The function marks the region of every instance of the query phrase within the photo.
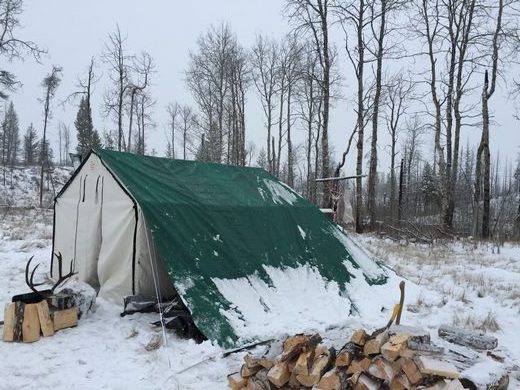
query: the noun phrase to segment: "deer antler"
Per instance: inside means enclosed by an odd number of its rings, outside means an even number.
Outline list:
[[[65,282],[68,279],[78,273],[73,271],[73,261],[70,262],[70,272],[65,275],[63,275],[63,260],[61,252],[58,252],[58,254],[54,253],[54,256],[57,258],[58,262],[58,267],[59,277],[57,281],[53,286],[51,289],[51,292],[54,293],[55,289]]]
[[[71,277],[78,273],[73,271],[73,261],[71,261],[70,266],[70,272],[63,276],[63,260],[61,252],[58,252],[58,254],[54,253],[54,255],[57,259],[58,263],[58,270],[59,276],[57,281],[50,290],[52,295],[56,289]],[[40,264],[36,265],[29,275],[29,268],[34,256],[32,256],[27,263],[25,270],[25,279],[26,283],[31,290],[36,293],[42,295],[42,292],[35,288],[45,284],[44,282],[40,283],[34,283],[34,275]]]
[[[35,256],[31,256],[31,257],[27,263],[25,270],[25,279],[26,283],[30,289],[34,292],[38,294],[42,293],[35,288],[42,285],[45,283],[34,283],[34,276],[35,272],[39,266],[41,264],[37,264],[34,268],[29,277],[29,270],[30,264],[34,257]]]

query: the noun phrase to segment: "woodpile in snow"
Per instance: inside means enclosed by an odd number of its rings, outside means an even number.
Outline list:
[[[56,331],[67,328],[76,326],[78,323],[78,309],[72,300],[72,296],[68,295],[55,295],[45,299],[41,299],[37,297],[24,301],[15,297],[16,301],[6,304],[4,311],[3,341],[10,342],[21,342],[28,343],[38,341],[42,335],[45,337],[52,336]]]
[[[76,326],[81,317],[94,309],[96,294],[95,290],[88,284],[70,280],[76,274],[73,270],[73,264],[71,260],[69,272],[63,272],[63,259],[60,253],[54,255],[56,259],[58,271],[57,279],[49,289],[40,290],[39,287],[46,284],[45,282],[38,283],[34,281],[34,275],[39,265],[35,266],[31,273],[30,268],[33,257],[28,260],[25,270],[25,281],[31,292],[12,296],[12,302],[5,305],[4,314],[4,321],[0,323],[3,327],[3,342],[21,342],[28,343],[38,341],[42,335],[46,337],[51,336],[59,330]],[[64,282],[68,282],[66,288],[61,288]]]
[[[416,328],[395,326],[378,330],[370,335],[363,329],[356,330],[346,344],[337,351],[324,345],[320,334],[310,335],[298,334],[285,339],[282,353],[272,359],[254,357],[248,354],[244,358],[244,363],[239,371],[228,376],[229,387],[233,390],[304,389],[325,390],[340,390],[344,389],[367,390],[387,389],[398,390],[410,389],[453,390],[466,388],[459,380],[460,372],[443,354],[443,349],[435,346],[431,343],[429,333]]]

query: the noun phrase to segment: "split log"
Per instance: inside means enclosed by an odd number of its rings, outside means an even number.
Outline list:
[[[315,348],[322,340],[321,336],[319,334],[315,334],[314,336],[308,337],[303,341],[296,344],[292,342],[289,344],[290,348],[286,349],[284,345],[284,351],[280,360],[281,361],[290,361],[294,360],[303,352],[308,351]]]
[[[297,375],[293,372],[290,377],[288,383],[288,384],[290,387],[291,388],[296,388],[296,389],[301,387],[301,385],[297,378]]]
[[[400,371],[400,367],[399,363],[395,362],[390,363],[385,359],[380,356],[373,359],[372,362],[367,371],[370,375],[387,383],[390,383],[393,379]]]
[[[393,390],[406,390],[411,388],[412,386],[406,375],[402,373],[393,378],[393,379],[390,383],[390,389]]]
[[[248,368],[253,368],[259,366],[269,369],[275,364],[272,361],[266,358],[255,358],[251,355],[247,353],[244,357],[244,359],[245,363]]]
[[[444,348],[433,345],[432,344],[420,343],[413,341],[409,341],[407,344],[408,348],[415,351],[418,351],[431,353],[440,354],[444,353]]]
[[[271,385],[267,376],[268,374],[268,370],[266,369],[262,369],[254,376],[256,377],[249,378],[247,386],[247,390],[271,390]]]
[[[296,375],[309,375],[311,370],[315,355],[315,351],[314,349],[301,353],[296,361],[294,368],[290,371]]]
[[[54,324],[52,318],[51,320],[48,304],[45,299],[37,304],[37,309],[42,333],[44,337],[52,336],[54,333]]]
[[[447,325],[442,325],[438,330],[439,337],[456,344],[470,347],[475,349],[482,350],[495,349],[498,344],[497,338],[484,334],[486,333],[455,328]]]
[[[25,306],[23,319],[22,326],[22,339],[24,343],[29,343],[37,341],[40,339],[40,323],[38,315],[38,309],[37,304],[26,304]]]
[[[357,345],[362,346],[364,346],[368,338],[368,334],[366,333],[364,329],[357,329],[353,334],[350,341]]]
[[[78,323],[78,316],[77,309],[74,307],[69,309],[56,311],[53,314],[54,327],[54,331],[62,329],[76,326]]]
[[[228,381],[229,387],[233,390],[237,390],[241,389],[245,386],[246,386],[248,381],[247,378],[243,378],[240,374],[240,373],[237,372],[232,374],[228,375]]]
[[[345,367],[349,366],[354,359],[361,357],[363,350],[361,347],[352,342],[348,342],[345,346],[342,347],[336,358],[335,366],[340,367]]]
[[[358,373],[367,371],[371,363],[371,361],[369,358],[365,358],[361,360],[357,359],[353,361],[352,362],[347,369],[347,374],[349,375],[354,374],[358,374]]]
[[[331,367],[335,360],[336,356],[334,348],[331,348],[318,355],[318,350],[317,352],[309,375],[297,375],[297,379],[303,386],[311,387],[317,384],[325,372]]]
[[[291,375],[287,362],[279,362],[272,367],[268,372],[267,377],[271,383],[278,387],[282,387],[284,385],[288,382]]]
[[[292,349],[296,346],[303,343],[307,341],[309,337],[303,334],[296,334],[298,335],[291,336],[286,339],[283,343],[283,352],[287,352]]]
[[[411,384],[413,385],[417,385],[419,383],[423,380],[423,376],[415,363],[412,359],[402,357],[400,360],[399,360],[403,371]]]
[[[346,375],[345,371],[336,369],[338,368],[333,368],[333,369],[325,373],[320,380],[316,386],[316,390],[341,390],[347,388],[347,383],[348,379]]]
[[[4,312],[4,316],[3,339],[4,342],[10,342],[14,341],[15,313],[15,303],[9,303],[5,305]]]
[[[400,335],[404,334],[408,336],[408,341],[413,341],[418,343],[429,344],[431,343],[431,340],[429,332],[421,328],[417,327],[406,326],[400,325],[394,325],[389,328],[389,336],[391,337],[395,335]]]
[[[381,383],[378,381],[363,373],[357,378],[357,380],[354,386],[354,390],[379,390],[381,387]]]
[[[13,336],[13,341],[22,341],[23,339],[23,324],[25,308],[25,304],[19,301],[15,303],[15,320]]]
[[[446,378],[455,379],[459,378],[459,372],[457,368],[451,363],[444,361],[424,356],[418,356],[415,360],[419,369],[422,374],[438,376]]]
[[[390,342],[387,342],[381,346],[381,353],[384,358],[390,361],[394,361],[398,359],[400,356],[404,348],[404,344],[394,344],[389,341]]]
[[[461,381],[455,380],[443,380],[439,381],[434,384],[427,386],[429,387],[424,387],[424,390],[464,390],[464,388],[460,382]]]
[[[248,378],[255,375],[258,371],[260,371],[263,367],[259,365],[258,366],[250,367],[249,367],[245,364],[243,364],[240,370],[240,375],[245,378]]]
[[[51,310],[63,310],[70,309],[74,307],[74,295],[60,292],[55,294],[51,295],[46,298],[48,304]]]
[[[387,342],[389,338],[389,335],[387,331],[378,334],[376,337],[369,340],[365,343],[363,352],[366,356],[370,355],[379,354],[381,350],[381,346]]]

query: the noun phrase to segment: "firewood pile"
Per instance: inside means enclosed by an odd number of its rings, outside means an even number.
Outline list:
[[[59,273],[57,280],[50,289],[41,290],[37,289],[46,283],[38,283],[34,282],[34,276],[39,264],[30,272],[31,257],[27,263],[25,271],[25,281],[31,292],[12,296],[12,302],[5,305],[3,327],[3,342],[18,342],[31,343],[39,340],[41,336],[45,337],[52,336],[58,330],[76,326],[83,311],[92,307],[93,299],[89,299],[84,296],[69,289],[56,290],[74,275],[72,263],[69,272],[63,273],[63,260],[61,254],[55,254]],[[78,307],[78,305],[85,306],[86,303],[88,307]]]
[[[229,387],[233,390],[304,389],[325,390],[339,390],[346,389],[367,390],[386,389],[399,390],[408,389],[453,390],[465,388],[469,384],[459,381],[460,371],[444,354],[443,349],[432,344],[429,333],[416,328],[399,326],[381,328],[370,335],[363,329],[355,330],[347,343],[337,351],[333,348],[324,346],[320,334],[308,335],[300,334],[289,337],[283,343],[283,352],[273,359],[256,358],[249,354],[244,357],[244,363],[239,371],[228,376]],[[496,389],[507,389],[507,382],[504,387],[492,387]]]
[[[66,305],[71,307],[60,309],[53,304],[49,305],[49,301],[51,302],[63,299],[67,299],[70,297],[54,297],[48,299],[43,299],[36,303],[26,303],[19,301],[6,304],[4,311],[3,341],[8,342],[18,342],[31,343],[39,340],[42,334],[45,337],[52,336],[56,331],[78,325],[78,312],[76,306]]]

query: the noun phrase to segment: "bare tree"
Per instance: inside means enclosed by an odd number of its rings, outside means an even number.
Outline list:
[[[137,133],[135,139],[135,145],[136,143],[135,152],[138,154],[144,155],[146,152],[146,129],[156,127],[152,117],[152,109],[155,105],[155,101],[146,90],[141,90],[136,98],[135,111],[136,109]]]
[[[0,56],[9,62],[18,59],[22,59],[28,55],[33,57],[38,61],[41,55],[45,53],[45,50],[41,49],[37,44],[29,40],[22,39],[17,35],[20,24],[20,17],[23,11],[23,0],[0,0]],[[0,98],[7,99],[7,93],[15,90],[19,83],[14,74],[2,68],[0,71]]]
[[[143,52],[138,56],[132,58],[131,76],[129,79],[128,93],[130,96],[130,100],[128,109],[129,115],[129,124],[128,133],[127,150],[132,152],[132,136],[134,113],[137,109],[137,98],[150,84],[150,79],[151,75],[154,71],[155,66],[152,58],[147,52]]]
[[[491,48],[492,52],[491,57],[492,62],[491,71],[491,80],[489,80],[488,72],[486,69],[481,97],[482,109],[482,137],[477,152],[475,191],[475,199],[477,206],[480,202],[481,198],[481,191],[480,186],[482,181],[483,192],[482,223],[482,229],[480,235],[483,239],[488,239],[490,232],[490,168],[491,162],[489,144],[489,128],[490,124],[489,117],[489,101],[495,92],[498,69],[498,65],[500,49],[500,40],[502,32],[502,20],[505,4],[504,0],[498,0],[497,13],[494,32],[493,32]],[[477,212],[477,218],[479,217]]]
[[[42,86],[44,89],[44,98],[42,99],[44,106],[44,118],[43,135],[41,147],[41,164],[40,187],[40,192],[39,196],[40,204],[40,209],[43,205],[43,187],[44,171],[47,160],[47,142],[46,138],[48,121],[51,113],[51,109],[50,104],[61,81],[62,72],[62,68],[58,66],[53,66],[50,73],[42,80]]]
[[[287,38],[288,46],[286,69],[285,75],[287,83],[287,91],[286,102],[287,106],[286,113],[286,125],[287,147],[287,184],[292,187],[294,187],[294,159],[295,155],[292,138],[292,127],[294,120],[294,115],[292,111],[292,104],[299,89],[302,76],[302,55],[304,48],[302,44],[298,41],[296,36],[293,35]]]
[[[235,36],[228,25],[222,24],[217,28],[213,27],[197,40],[197,51],[190,53],[190,60],[186,76],[187,87],[192,93],[200,112],[198,123],[205,135],[203,139],[204,151],[199,149],[198,155],[201,159],[219,162],[225,162],[243,165],[245,161],[245,111],[246,93],[250,83],[248,57],[244,49],[239,45]]]
[[[259,95],[266,121],[265,125],[267,132],[266,136],[267,166],[269,172],[273,174],[273,162],[271,148],[271,131],[274,120],[274,103],[276,92],[276,88],[278,76],[277,68],[279,52],[278,44],[274,41],[262,36],[258,36],[252,50],[252,63],[253,81]]]
[[[407,110],[413,88],[413,83],[405,79],[402,74],[398,74],[389,81],[386,87],[387,91],[387,98],[385,102],[385,110],[386,126],[390,136],[390,215],[392,219],[395,218],[396,204],[396,187],[397,183],[396,178],[396,157],[398,153],[396,146],[399,138],[399,133],[403,115],[405,115]]]
[[[319,141],[320,121],[321,117],[320,113],[321,109],[321,90],[320,83],[322,78],[320,72],[319,60],[314,50],[310,46],[306,46],[302,74],[301,86],[297,94],[298,108],[298,115],[306,132],[306,143],[305,147],[306,157],[306,189],[305,194],[312,203],[317,204],[317,181],[319,168],[318,163],[318,159],[313,159],[315,148]]]
[[[329,0],[286,0],[286,10],[290,19],[296,23],[296,30],[309,32],[320,63],[322,79],[320,81],[322,103],[320,115],[321,115],[321,173],[324,177],[328,177],[330,173],[328,132],[329,122],[329,115],[331,95],[331,49],[329,41]],[[322,205],[328,207],[331,201],[331,187],[329,182],[325,182]]]
[[[190,148],[193,153],[192,144],[192,136],[194,135],[194,131],[196,127],[197,120],[192,108],[187,105],[183,105],[181,109],[179,121],[180,123],[180,128],[182,139],[182,143],[183,159],[186,160],[187,158],[187,153]]]
[[[181,114],[181,106],[177,103],[171,103],[167,106],[167,110],[169,117],[169,121],[168,121],[170,132],[167,147],[168,153],[167,151],[167,156],[171,158],[175,158],[175,141],[176,127],[178,122],[178,118]]]
[[[382,104],[383,80],[383,62],[395,44],[388,43],[391,34],[397,29],[394,27],[396,16],[398,15],[396,11],[401,11],[406,2],[402,0],[379,0],[379,8],[376,1],[369,2],[370,12],[370,27],[374,41],[374,45],[369,45],[367,49],[375,60],[375,70],[374,95],[372,105],[372,116],[371,120],[372,124],[371,141],[370,158],[368,180],[368,186],[367,206],[371,230],[375,228],[376,216],[376,189],[378,158],[378,129],[380,117],[380,107]]]
[[[370,37],[366,37],[365,30],[372,20],[370,13],[369,0],[355,0],[357,1],[339,2],[336,5],[336,10],[342,27],[345,33],[345,49],[354,70],[357,82],[356,99],[356,114],[357,118],[356,125],[357,136],[356,181],[356,193],[355,220],[356,232],[361,233],[363,229],[362,219],[363,201],[362,175],[363,173],[364,141],[365,117],[367,112],[365,90],[365,65],[368,60],[365,57],[365,49],[370,43]],[[356,38],[355,45],[348,41],[349,35],[352,27]]]
[[[129,64],[130,58],[126,53],[125,42],[126,44],[126,38],[122,36],[119,26],[117,24],[116,31],[108,35],[108,41],[105,45],[105,50],[103,54],[103,59],[110,69],[109,78],[113,88],[107,90],[104,97],[105,113],[107,116],[112,115],[117,123],[117,151],[127,150],[125,143],[123,124],[125,96],[130,87],[129,78]]]

